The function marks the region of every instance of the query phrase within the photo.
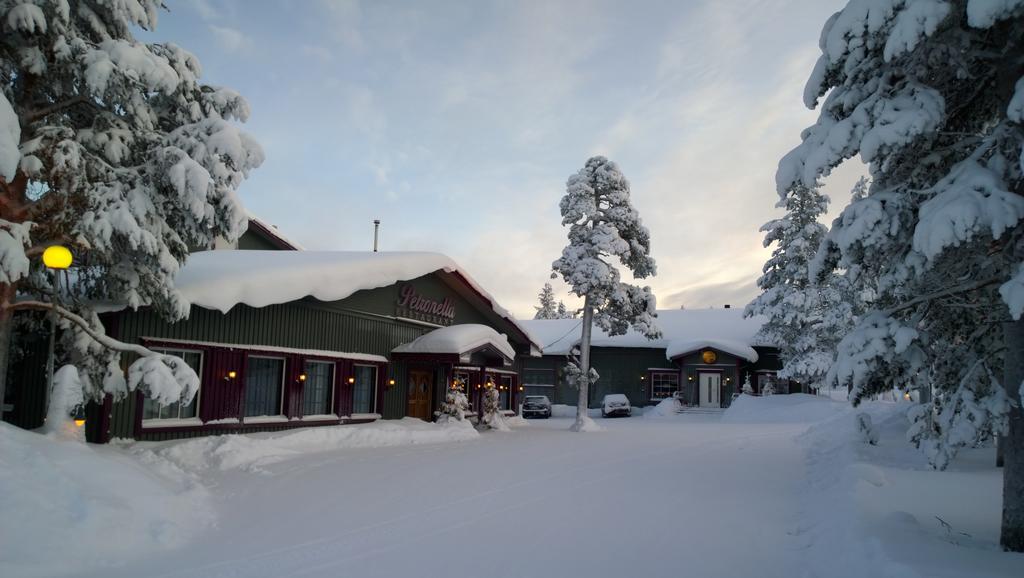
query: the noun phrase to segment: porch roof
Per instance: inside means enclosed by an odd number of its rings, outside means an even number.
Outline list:
[[[484,348],[491,347],[510,361],[515,358],[515,350],[509,343],[506,336],[499,333],[489,326],[477,324],[460,324],[433,330],[419,337],[408,343],[395,347],[391,352],[399,354],[432,354],[455,355],[462,357],[467,357],[471,354]]]

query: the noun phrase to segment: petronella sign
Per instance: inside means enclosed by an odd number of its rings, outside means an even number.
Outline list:
[[[429,321],[447,325],[453,323],[455,316],[455,305],[449,298],[439,301],[427,298],[417,293],[414,287],[408,283],[399,288],[399,297],[396,304],[399,315],[421,320]]]

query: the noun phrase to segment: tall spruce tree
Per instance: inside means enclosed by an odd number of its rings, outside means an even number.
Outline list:
[[[649,287],[639,287],[622,282],[614,261],[618,261],[630,270],[635,278],[646,278],[656,274],[656,265],[650,254],[649,234],[631,203],[629,183],[616,164],[601,156],[589,158],[581,170],[568,179],[566,193],[560,203],[563,225],[569,225],[569,244],[563,249],[562,256],[552,263],[553,278],[561,275],[574,294],[584,298],[579,364],[569,372],[575,376],[579,391],[576,421],[572,427],[573,431],[585,431],[596,427],[588,416],[589,400],[589,385],[595,380],[590,365],[590,346],[592,325],[596,324],[609,335],[623,334],[630,327],[652,340],[662,335],[656,325],[656,300]]]
[[[550,283],[545,283],[541,291],[538,296],[540,305],[534,307],[536,311],[534,319],[559,319],[557,307],[554,296],[553,289]]]
[[[86,393],[94,398],[108,392],[120,397],[139,386],[162,404],[191,399],[198,386],[198,377],[182,360],[108,338],[89,303],[112,302],[135,308],[149,306],[171,320],[187,315],[189,304],[175,291],[172,279],[192,247],[208,247],[217,236],[233,240],[243,232],[248,219],[235,193],[250,171],[264,160],[260,146],[234,124],[250,115],[246,101],[232,90],[200,84],[200,64],[194,55],[171,43],[144,44],[133,37],[133,29],[153,30],[163,3],[159,0],[49,2],[0,0],[0,315],[0,399],[3,395],[13,313],[19,310],[45,310],[60,316],[73,362],[79,368]],[[58,243],[68,246],[76,256],[71,285],[52,303],[53,281],[38,259],[45,247]],[[124,375],[119,362],[122,351],[140,356]]]
[[[944,468],[959,449],[995,432],[1006,436],[1001,544],[1008,550],[1024,551],[1024,418],[1020,406],[1024,357],[1019,354],[1024,297],[1024,4],[1021,0],[854,0],[827,21],[820,39],[821,55],[806,87],[805,103],[820,110],[818,121],[803,132],[802,143],[781,160],[777,176],[778,193],[784,197],[797,186],[813,187],[838,164],[857,154],[869,165],[872,181],[866,195],[852,201],[833,224],[817,262],[817,276],[840,275],[853,290],[871,293],[870,309],[842,339],[828,380],[851,387],[854,402],[894,386],[930,389],[936,395],[916,410],[910,435],[937,468]]]
[[[818,187],[799,184],[791,188],[777,205],[786,211],[783,217],[769,221],[760,230],[765,233],[764,247],[776,244],[771,256],[764,266],[758,285],[763,291],[745,309],[745,316],[763,315],[766,320],[758,335],[759,340],[777,345],[782,366],[780,377],[794,380],[816,389],[827,372],[830,357],[818,355],[824,302],[824,291],[810,279],[810,264],[814,258],[827,230],[818,220],[828,207],[828,199],[818,191]]]

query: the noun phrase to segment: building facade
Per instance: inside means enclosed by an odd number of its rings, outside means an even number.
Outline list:
[[[632,405],[641,407],[656,404],[665,398],[676,397],[689,407],[726,408],[748,378],[753,392],[758,396],[769,383],[777,393],[801,392],[802,388],[797,383],[779,379],[776,374],[781,368],[776,347],[758,341],[755,337],[764,320],[745,317],[740,309],[724,308],[703,310],[663,310],[658,312],[658,323],[664,335],[658,340],[648,340],[632,331],[620,336],[608,336],[595,327],[592,339],[591,364],[601,377],[589,390],[589,407],[598,408],[605,394],[621,393],[628,397]],[[521,374],[525,395],[545,395],[555,404],[577,405],[579,391],[567,382],[564,369],[578,345],[581,331],[579,318],[553,320],[528,320],[520,322],[542,343],[543,357],[524,360]]]
[[[138,390],[119,400],[108,395],[101,403],[91,403],[85,412],[88,441],[103,443],[117,437],[151,440],[365,422],[406,417],[432,420],[453,379],[463,379],[473,407],[479,407],[485,387],[497,387],[506,410],[514,411],[521,391],[519,374],[524,358],[539,354],[539,347],[518,323],[449,258],[433,253],[357,253],[301,251],[266,225],[254,223],[234,247],[194,253],[177,278],[178,289],[193,303],[188,318],[170,324],[151,310],[120,310],[101,316],[109,336],[183,358],[196,372],[202,382],[197,396],[188,404],[158,405]],[[25,353],[12,365],[13,383],[6,419],[29,429],[43,425],[46,351],[38,334],[19,336]]]

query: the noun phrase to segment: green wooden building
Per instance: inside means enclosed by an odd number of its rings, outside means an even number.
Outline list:
[[[102,316],[108,335],[182,357],[200,375],[200,393],[188,404],[157,405],[137,391],[122,399],[107,398],[86,408],[87,439],[102,443],[116,437],[151,440],[365,422],[409,416],[432,420],[452,380],[460,377],[468,385],[470,401],[478,407],[485,387],[498,387],[505,409],[514,412],[521,392],[519,375],[524,359],[541,351],[519,323],[448,257],[435,253],[305,252],[268,225],[254,219],[247,233],[234,245],[215,244],[215,250],[194,252],[176,279],[176,286],[193,305],[187,319],[170,324],[149,310],[111,312]],[[13,364],[5,419],[26,428],[42,426],[45,384],[45,337],[29,334],[19,336],[24,354]]]
[[[727,307],[719,309],[691,310],[662,310],[658,312],[658,323],[663,333],[662,339],[649,340],[631,331],[621,336],[608,336],[595,327],[592,338],[591,360],[600,377],[589,393],[589,407],[597,408],[605,394],[624,393],[633,406],[643,407],[673,396],[692,407],[726,408],[748,377],[754,394],[760,394],[770,382],[777,393],[800,392],[800,384],[778,379],[776,374],[781,368],[776,347],[758,341],[755,337],[764,320],[757,318],[744,318],[742,310]],[[520,321],[542,345],[543,357],[525,359],[521,375],[526,395],[546,395],[553,404],[577,405],[578,391],[566,382],[564,368],[578,346],[581,330],[579,319]]]

